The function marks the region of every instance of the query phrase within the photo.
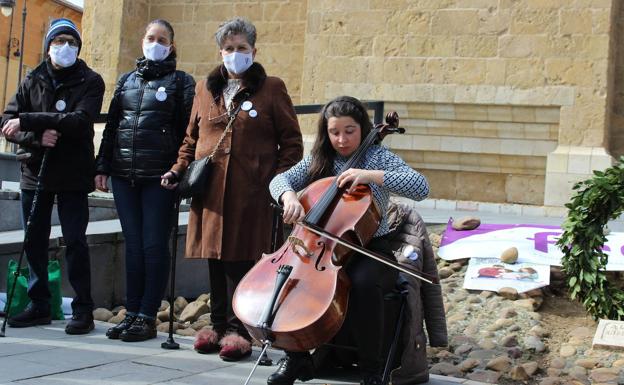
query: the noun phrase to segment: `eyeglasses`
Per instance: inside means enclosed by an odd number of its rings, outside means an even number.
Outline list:
[[[64,37],[56,37],[51,41],[51,45],[60,45],[69,44],[69,46],[74,47],[78,47],[79,45],[78,41],[76,39],[69,37],[70,38]]]

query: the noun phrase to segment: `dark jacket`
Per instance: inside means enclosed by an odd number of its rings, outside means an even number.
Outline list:
[[[171,57],[161,62],[156,62],[144,59],[139,59],[135,70],[128,74],[121,76],[110,104],[106,126],[103,134],[96,165],[98,174],[111,175],[133,180],[157,179],[168,170],[176,162],[178,149],[184,137],[193,101],[195,84],[194,79],[189,75],[181,71],[175,72],[176,64],[175,59]],[[177,79],[178,73],[181,78],[182,93],[177,92]]]
[[[399,274],[406,284],[404,287],[408,292],[407,312],[404,320],[401,339],[403,348],[400,359],[400,366],[392,372],[392,383],[398,385],[413,385],[428,381],[428,364],[426,348],[427,340],[432,347],[448,346],[448,339],[446,321],[441,286],[425,283],[404,273]],[[433,250],[425,223],[422,218],[415,209],[403,200],[390,205],[389,210],[389,222],[395,229],[391,236],[391,243],[398,261],[402,264],[432,276],[438,277],[437,267]],[[415,261],[405,258],[402,253],[403,249],[408,245],[412,245],[420,257]],[[423,330],[425,324],[427,333]]]
[[[252,111],[241,110],[234,121],[231,132],[226,135],[220,148],[213,159],[210,180],[201,199],[192,199],[187,230],[186,257],[220,259],[226,261],[252,261],[261,257],[262,252],[267,252],[270,248],[273,210],[270,205],[269,183],[275,174],[287,170],[301,159],[303,153],[302,136],[292,102],[283,81],[276,77],[268,76],[260,63],[254,63],[245,73],[242,86],[233,100],[235,107],[246,100],[252,103]],[[172,169],[180,173],[184,172],[191,161],[205,157],[211,153],[227,125],[227,112],[222,95],[227,76],[224,66],[220,64],[205,80],[198,83],[190,120],[177,162]]]
[[[56,192],[63,191],[93,191],[94,187],[94,121],[101,109],[105,86],[101,76],[89,68],[82,60],[78,59],[74,66],[58,71],[47,70],[49,65],[45,60],[22,81],[16,94],[9,103],[2,117],[2,126],[7,120],[19,117],[21,130],[13,142],[20,144],[20,149],[32,155],[28,160],[22,162],[21,189],[36,189],[37,176],[44,150],[41,145],[42,134],[47,128],[59,131],[61,135],[55,147],[51,150],[42,183],[45,190]],[[65,106],[57,104],[59,100],[64,101]]]

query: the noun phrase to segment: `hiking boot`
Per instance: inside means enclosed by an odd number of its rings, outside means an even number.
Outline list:
[[[46,310],[39,307],[33,306],[31,303],[25,310],[12,317],[7,320],[9,327],[20,328],[29,327],[39,325],[44,325],[51,324],[51,314],[49,309]]]
[[[130,327],[136,318],[136,315],[126,315],[124,319],[116,325],[112,327],[107,330],[106,335],[109,339],[119,339],[122,332]]]
[[[286,356],[280,359],[277,370],[267,378],[267,385],[292,385],[297,378],[302,381],[306,381],[312,379],[314,370],[312,359],[309,354],[303,355],[304,354],[291,355],[287,354]]]
[[[72,319],[67,323],[65,330],[66,334],[75,335],[87,334],[94,329],[93,317],[92,313],[78,313],[72,315]]]
[[[125,342],[138,342],[143,341],[157,337],[157,332],[155,323],[155,319],[145,317],[139,314],[129,328],[123,331],[120,335],[121,340]]]

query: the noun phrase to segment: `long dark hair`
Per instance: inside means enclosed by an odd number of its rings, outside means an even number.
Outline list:
[[[328,132],[328,120],[332,117],[350,117],[360,125],[361,129],[361,136],[362,140],[369,134],[373,127],[366,109],[362,103],[356,98],[348,96],[339,96],[326,104],[321,110],[318,122],[316,139],[311,152],[312,161],[310,169],[311,182],[324,177],[333,175],[333,162],[337,152],[332,147]]]

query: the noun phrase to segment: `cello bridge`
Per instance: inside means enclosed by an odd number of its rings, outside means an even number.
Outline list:
[[[298,238],[293,236],[289,236],[288,241],[291,245],[291,250],[296,254],[301,257],[304,257],[311,258],[314,254],[310,251],[302,240]]]

